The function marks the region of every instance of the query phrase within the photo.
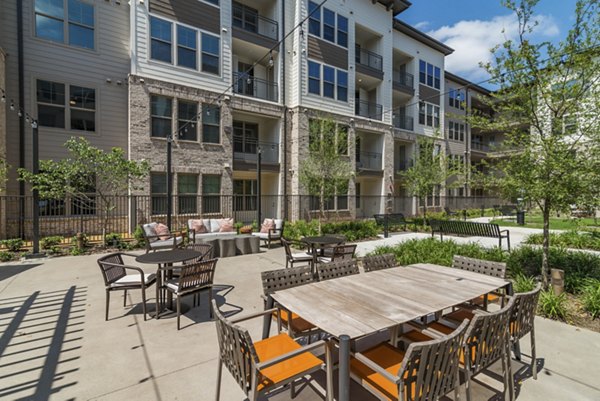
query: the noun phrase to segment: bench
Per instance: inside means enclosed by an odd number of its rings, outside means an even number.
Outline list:
[[[510,252],[510,243],[509,230],[500,230],[499,225],[490,223],[483,223],[455,220],[430,220],[429,223],[432,230],[432,238],[437,231],[440,235],[440,239],[443,240],[443,234],[450,234],[485,237],[498,238],[500,250],[502,248],[502,239],[506,237],[508,249]]]
[[[387,238],[389,237],[389,226],[402,226],[405,231],[408,223],[407,221],[402,213],[389,213],[387,214],[375,214],[374,217],[376,224],[384,227],[384,237]]]
[[[515,217],[518,211],[518,207],[515,205],[496,205],[494,206],[495,212],[498,212],[500,217],[505,216],[510,217]]]

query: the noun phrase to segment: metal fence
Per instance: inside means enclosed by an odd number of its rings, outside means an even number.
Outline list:
[[[40,200],[40,237],[56,235],[68,237],[80,232],[92,235],[114,232],[129,235],[141,224],[154,221],[166,223],[167,196],[131,195],[109,197],[105,199],[92,196],[85,199]],[[182,229],[186,224],[188,219],[218,217],[232,217],[234,221],[249,224],[259,220],[257,208],[258,200],[256,195],[181,195],[173,197],[172,229]],[[373,214],[387,212],[401,213],[410,216],[422,211],[414,197],[360,196],[341,195],[325,201],[325,218],[332,220],[372,218]],[[32,239],[33,198],[29,196],[0,196],[0,239],[15,238]],[[293,195],[285,197],[281,195],[262,195],[261,200],[261,218],[285,217],[289,220],[310,220],[319,217],[319,199],[311,196]],[[447,207],[453,210],[487,208],[508,203],[496,197],[443,197],[437,196],[426,199],[427,210],[440,211]]]

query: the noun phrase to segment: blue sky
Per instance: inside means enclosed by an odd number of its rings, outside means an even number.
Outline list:
[[[412,0],[412,6],[397,17],[425,32],[455,49],[455,52],[446,58],[446,69],[475,82],[480,82],[487,78],[487,73],[478,67],[478,62],[492,61],[489,51],[495,44],[502,43],[505,37],[514,38],[517,29],[516,20],[510,11],[502,6],[500,0]],[[544,40],[556,42],[565,36],[573,20],[576,0],[540,0],[535,10],[540,22],[532,39],[539,41]]]

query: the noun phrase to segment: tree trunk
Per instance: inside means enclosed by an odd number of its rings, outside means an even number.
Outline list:
[[[420,202],[423,208],[423,227],[426,227],[427,223],[427,207],[425,202],[426,198],[424,197],[422,198],[420,198]]]
[[[318,236],[322,235],[322,221],[325,217],[325,205],[324,194],[324,190],[322,189],[320,194],[319,201],[319,205],[320,213],[318,221]]]
[[[549,206],[546,201],[542,210],[543,216],[543,239],[542,248],[543,252],[542,257],[542,266],[541,270],[542,276],[542,281],[544,289],[547,289],[549,285],[550,277],[549,259],[550,235],[549,227],[550,219],[550,210]]]

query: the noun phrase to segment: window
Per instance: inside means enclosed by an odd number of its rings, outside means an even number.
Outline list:
[[[348,73],[343,70],[337,70],[337,99],[344,102],[347,102],[348,90]]]
[[[171,135],[172,131],[172,99],[164,96],[152,95],[151,98],[151,137],[161,137],[165,138]]]
[[[253,211],[257,210],[257,192],[258,194],[257,185],[257,180],[234,180],[233,183],[234,205],[235,211]]]
[[[337,17],[337,41],[338,45],[345,47],[349,46],[348,45],[348,19],[338,14]]]
[[[359,209],[360,209],[361,188],[360,183],[356,183],[355,186],[355,196],[356,208]]]
[[[202,180],[202,195],[203,213],[220,213],[221,209],[220,204],[221,180],[221,176],[215,175],[203,175]]]
[[[70,113],[71,129],[91,132],[95,132],[95,91],[94,89],[70,85],[70,98],[69,102],[70,108]]]
[[[197,214],[197,203],[198,181],[198,175],[194,174],[178,174],[177,179],[178,201],[178,210],[179,214]]]
[[[211,143],[220,144],[220,109],[218,106],[206,104],[202,104],[202,142],[207,143]]]
[[[323,65],[323,97],[335,98],[335,69],[331,67]]]
[[[309,72],[309,87],[308,89],[309,93],[320,95],[321,94],[320,87],[320,64],[309,60],[308,62]]]
[[[219,65],[220,63],[220,41],[219,37],[213,36],[202,32],[202,71],[217,75],[219,75],[220,71]]]
[[[258,150],[258,137],[259,133],[258,128],[258,124],[239,121],[233,121],[234,143],[234,152],[238,153],[257,154]]]
[[[419,124],[424,125],[435,128],[439,128],[440,119],[439,115],[440,111],[440,107],[436,105],[429,103],[421,101],[419,104]]]
[[[420,83],[434,88],[439,90],[441,83],[441,72],[440,68],[426,62],[420,59],[419,66],[419,81]]]
[[[233,2],[233,15],[232,22],[233,26],[255,33],[259,32],[258,31],[258,12],[257,10],[242,4],[237,3]]]
[[[65,10],[65,2],[62,0],[35,0],[35,13],[36,35],[37,37],[59,43],[67,43],[72,46],[90,49],[94,49],[94,9],[93,5],[75,0],[69,0],[66,2],[67,10]],[[66,32],[65,31],[65,20],[67,21]]]
[[[568,115],[564,115],[562,121],[562,125],[563,133],[567,135],[573,135],[577,133],[577,117],[574,115],[566,114]]]
[[[177,24],[177,65],[189,68],[196,69],[197,67],[196,55],[197,47],[197,31]]]
[[[320,37],[321,35],[320,31],[321,19],[321,11],[318,4],[312,1],[309,1],[309,7],[308,9],[310,17],[309,18],[309,33]]]
[[[59,128],[65,128],[65,85],[60,83],[40,80],[37,80],[37,103],[38,121],[40,126]]]
[[[449,105],[452,107],[462,110],[464,110],[464,105],[466,101],[466,97],[462,91],[457,89],[450,89],[449,94]]]
[[[218,6],[219,4],[219,0],[202,0],[204,1]]]
[[[151,213],[154,215],[161,214],[165,214],[167,210],[167,199],[166,194],[167,192],[166,175],[165,173],[151,173]]]
[[[340,187],[336,188],[336,192],[337,210],[347,210],[348,208],[348,184],[347,184]]]
[[[337,143],[338,153],[341,155],[347,155],[348,153],[348,127],[344,125],[339,125],[338,127],[336,141],[337,139]]]
[[[171,63],[172,61],[172,53],[171,49],[172,39],[172,23],[152,16],[150,18],[150,27],[151,45],[150,58],[156,60]]]
[[[179,138],[183,140],[197,141],[197,130],[196,125],[198,110],[198,104],[195,102],[186,101],[182,100],[178,100],[178,126],[177,126]]]
[[[335,43],[335,37],[336,13],[324,7],[323,12],[323,39]]]
[[[451,121],[449,121],[448,126],[448,137],[450,140],[461,141],[459,142],[464,142],[465,138],[465,124],[460,123]]]

